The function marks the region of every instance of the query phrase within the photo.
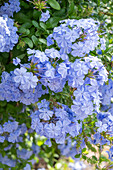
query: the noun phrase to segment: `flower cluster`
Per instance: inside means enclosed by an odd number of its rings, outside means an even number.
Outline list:
[[[72,19],[73,20],[68,19],[60,22],[62,23],[59,27],[55,27],[52,34],[48,36],[47,41],[47,45],[49,46],[55,43],[54,42],[55,40],[57,44],[60,49],[60,53],[67,58],[68,58],[67,54],[71,53],[73,57],[83,57],[91,51],[95,50],[95,49],[101,42],[102,46],[101,49],[104,49],[105,51],[105,40],[104,38],[100,38],[98,32],[97,33],[99,26],[99,22],[97,22],[92,19],[82,19],[78,20]]]
[[[76,140],[71,139],[73,138],[67,138],[65,142],[65,143],[59,145],[58,147],[60,150],[62,154],[63,155],[67,157],[72,157],[72,159],[77,160],[77,158],[75,158],[75,155],[80,154],[82,153],[82,149],[86,147],[86,145],[84,139],[80,139],[79,143],[79,147],[76,145],[78,145],[78,141]],[[78,159],[79,161],[79,158]]]
[[[27,130],[26,125],[24,124],[18,125],[18,122],[16,121],[7,121],[9,122],[5,122],[2,127],[2,125],[0,125],[0,142],[3,143],[4,141],[5,140],[6,140],[12,143],[18,142],[22,142],[22,136]]]
[[[75,113],[74,113],[66,106],[59,103],[60,104],[56,104],[61,108],[54,107],[53,109],[50,109],[50,103],[44,99],[44,100],[41,101],[41,103],[38,103],[38,110],[34,112],[32,112],[31,116],[30,116],[32,120],[31,124],[31,128],[36,131],[37,134],[43,136],[47,137],[48,139],[46,142],[47,145],[51,146],[51,142],[50,140],[51,138],[55,138],[56,143],[58,143],[62,144],[65,142],[66,138],[66,134],[70,134],[70,136],[76,136],[79,134],[82,127],[82,125],[81,123],[79,124],[76,119],[75,117]]]
[[[19,8],[20,4],[19,0],[9,0],[9,3],[4,3],[4,6],[1,6],[0,11],[0,16],[4,15],[5,14],[9,16],[9,17],[13,17],[13,13],[16,12],[16,13],[20,11],[20,6]]]
[[[25,68],[21,67],[23,68],[17,69],[15,69],[15,73],[17,74],[14,74],[14,72],[9,73],[5,72],[2,73],[2,83],[0,85],[0,100],[7,100],[8,102],[11,101],[19,101],[27,105],[29,105],[38,101],[38,97],[39,99],[43,94],[47,93],[47,90],[43,90],[41,84],[38,84],[34,89],[34,85],[33,83],[33,88],[31,88],[33,81],[30,81],[29,75],[30,77],[31,75],[34,79],[32,80],[36,79],[36,81],[34,81],[34,83],[37,82],[37,78],[32,75],[32,73],[30,74],[29,72],[28,77],[24,77],[26,74],[27,73]],[[25,70],[25,72],[23,73],[20,71]],[[26,78],[25,81],[24,83],[24,78]],[[27,89],[24,88],[28,87],[27,88]],[[18,77],[19,79],[16,78]],[[17,82],[18,81],[20,82]]]
[[[107,135],[108,133],[111,138],[113,135],[113,115],[109,112],[100,112],[102,113],[98,113],[97,116],[98,122],[95,123],[98,128],[99,126],[98,131],[98,132],[102,133],[100,132],[106,132]]]
[[[113,96],[112,80],[109,80],[109,85],[104,85],[108,80],[108,72],[102,62],[98,57],[90,55],[90,51],[93,51],[100,44],[101,51],[105,49],[105,38],[100,38],[98,33],[99,23],[91,19],[69,20],[62,21],[59,27],[54,28],[53,34],[50,34],[47,39],[48,46],[53,44],[56,42],[58,45],[58,49],[53,48],[47,49],[44,52],[36,49],[27,49],[28,57],[28,63],[22,64],[20,58],[13,59],[13,64],[18,67],[9,73],[5,72],[2,73],[0,87],[0,100],[2,101],[6,100],[7,102],[11,101],[20,102],[26,105],[29,105],[35,102],[34,110],[28,114],[31,121],[28,131],[28,126],[14,120],[6,122],[0,126],[0,141],[2,144],[6,140],[11,143],[22,143],[23,135],[27,130],[28,134],[31,130],[34,134],[35,131],[37,135],[45,136],[47,139],[45,143],[46,145],[51,146],[51,139],[54,139],[58,145],[63,155],[75,157],[75,155],[82,153],[82,149],[86,147],[86,142],[90,141],[93,144],[99,144],[103,145],[110,142],[100,134],[104,132],[112,138],[113,124],[113,112],[109,113],[112,105],[110,100]],[[1,52],[8,51],[13,48],[14,44],[17,42],[18,36],[15,36],[16,30],[13,26],[13,21],[6,16],[2,16],[1,19],[1,38]],[[83,127],[85,130],[84,120],[93,115],[95,113],[97,121],[95,124],[95,128],[99,133],[94,132],[91,137],[83,136]],[[62,94],[59,92],[65,93],[66,88],[70,89],[69,94],[71,105],[65,105],[56,99],[57,93]],[[31,151],[17,147],[17,155],[20,159],[29,160],[34,151]],[[40,21],[46,22],[50,16],[47,10],[46,14],[42,13]],[[105,111],[108,110],[109,112],[100,112],[100,107],[101,105],[107,106],[107,109],[103,109],[103,106],[101,107],[101,111]],[[30,169],[29,163],[23,170]],[[48,94],[48,102],[45,98],[44,94]],[[37,147],[33,147],[35,151],[37,151]],[[12,33],[10,28],[14,31]],[[6,44],[10,42],[10,45]],[[75,60],[71,60],[72,57]]]
[[[1,29],[0,34],[0,52],[8,52],[13,49],[14,45],[18,42],[18,36],[16,32],[17,30],[17,28],[12,25],[14,25],[14,21],[11,19],[7,17],[9,16],[5,15],[2,15],[4,16],[0,17],[0,31]]]
[[[40,150],[39,151],[39,146],[37,146],[32,143],[31,149],[30,151],[26,149],[22,149],[18,148],[21,146],[18,144],[16,144],[16,148],[17,156],[18,159],[14,160],[15,159],[9,159],[7,153],[5,157],[3,157],[0,153],[0,161],[1,163],[6,165],[10,167],[15,167],[17,163],[23,161],[21,160],[28,161],[28,163],[32,163],[33,166],[36,161],[33,159],[31,161],[30,157],[34,154],[36,157],[37,155],[38,154]],[[26,164],[26,167],[25,165],[24,170],[31,170],[31,168],[30,164]],[[11,149],[12,147],[12,145],[8,145],[10,146],[6,148],[3,150],[7,151]]]
[[[108,105],[110,107],[112,105],[111,100],[113,96],[113,80],[111,79],[109,79],[108,84],[103,83],[105,84],[101,87],[100,86],[100,90],[102,94],[102,105],[106,106],[106,109]]]

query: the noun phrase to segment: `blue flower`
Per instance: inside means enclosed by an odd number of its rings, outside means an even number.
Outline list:
[[[31,168],[30,164],[26,164],[26,165],[23,170],[31,170]]]
[[[16,59],[13,59],[13,64],[17,66],[19,63],[20,65],[20,61],[21,61],[17,56]]]
[[[47,137],[50,138],[54,138],[55,136],[55,124],[51,123],[50,124],[46,124],[44,127],[45,132]]]
[[[107,152],[109,156],[109,158],[112,162],[113,160],[113,147],[112,145],[109,151],[107,151]]]
[[[28,77],[27,69],[26,69],[23,67],[19,68],[21,69],[17,68],[15,69],[14,72],[15,75],[14,80],[17,84],[18,83],[24,84],[26,81]]]
[[[5,14],[8,15],[9,17],[13,17],[13,14],[14,12],[19,12],[20,11],[20,7],[19,7],[20,3],[19,0],[9,0],[9,3],[4,3],[4,6],[1,6],[1,8],[0,8],[0,15],[5,15]],[[9,4],[10,3],[10,4]]]
[[[58,72],[60,75],[61,73],[62,78],[66,78],[67,74],[67,70],[70,68],[65,66],[67,65],[65,63],[61,63],[60,65],[59,63]]]
[[[60,58],[60,54],[58,50],[56,50],[53,48],[49,49],[46,49],[45,52],[46,55],[51,58]]]
[[[9,122],[5,122],[3,125],[3,128],[4,132],[9,132],[10,133],[17,129],[18,127],[18,122],[14,121],[15,122],[7,121]]]
[[[45,13],[43,12],[42,12],[40,21],[46,22],[50,17],[50,15],[48,9]]]
[[[104,131],[105,133],[107,130],[108,125],[106,124],[104,124],[100,121],[99,121],[94,124],[98,127],[100,128],[98,128],[98,132],[100,132],[100,133]]]
[[[18,138],[21,132],[20,129],[17,130],[11,133],[10,134],[8,138],[8,141],[14,143],[18,141]]]
[[[39,118],[44,120],[48,120],[52,117],[53,113],[53,111],[51,111],[45,108],[41,109],[39,109]]]
[[[37,105],[39,109],[44,108],[49,108],[49,102],[45,99],[41,100],[41,103],[38,102]]]
[[[26,78],[24,83],[21,83],[21,84],[20,88],[25,89],[35,88],[37,85],[38,80],[37,76],[33,76],[33,73],[32,72],[28,72],[27,74],[26,72]]]
[[[4,143],[5,137],[4,136],[0,136],[0,142],[3,143]]]
[[[4,16],[0,17],[0,52],[8,52],[13,49],[14,45],[18,42],[18,37],[20,37],[16,34],[17,28],[12,25],[14,25],[14,21],[12,19],[8,18],[8,16],[6,15],[2,15]]]

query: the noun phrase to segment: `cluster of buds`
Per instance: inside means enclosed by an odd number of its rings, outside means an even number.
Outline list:
[[[35,7],[34,8],[38,9],[40,12],[41,10],[46,8],[46,0],[44,1],[38,0],[34,0],[32,1],[28,1],[31,2]]]

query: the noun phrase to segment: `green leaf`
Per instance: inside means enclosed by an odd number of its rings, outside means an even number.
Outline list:
[[[15,14],[14,17],[16,21],[20,23],[31,22],[31,21],[28,17],[28,16],[20,12],[19,12]]]
[[[61,8],[59,4],[56,0],[47,0],[47,3],[53,8],[57,10],[60,10]]]
[[[85,160],[88,158],[84,155],[82,155],[82,158]]]
[[[76,154],[75,157],[76,158],[80,158],[80,154]]]
[[[22,54],[18,56],[16,57],[22,59],[24,58],[26,54]]]
[[[33,42],[37,47],[38,43],[38,38],[37,37],[33,35],[33,36],[31,37]]]
[[[83,148],[82,151],[82,153],[86,151],[86,148]]]
[[[74,9],[74,2],[71,2],[69,6],[68,13],[70,15],[73,13]]]
[[[21,2],[21,6],[22,6],[27,9],[28,7],[29,9],[29,6],[26,2],[22,1]]]
[[[33,10],[33,18],[37,20],[41,14],[41,11],[35,10]]]
[[[30,34],[30,30],[23,27],[20,27],[18,31],[18,32],[23,34],[25,35],[23,36],[28,35]]]
[[[30,34],[30,30],[28,29],[26,29],[25,35],[29,35]]]
[[[25,28],[21,26],[18,31],[20,33],[25,33],[26,32],[26,28]]]
[[[0,101],[0,106],[4,107],[5,105],[6,107],[7,102],[5,101]]]
[[[47,45],[47,41],[45,39],[41,38],[37,39],[40,40],[38,41],[44,44]]]
[[[64,8],[59,11],[55,11],[53,14],[53,16],[60,17],[65,17],[66,13],[65,14],[65,9]]]
[[[30,48],[33,48],[33,44],[31,40],[27,37],[22,39]]]
[[[41,34],[38,29],[35,33],[35,35],[39,37]]]
[[[31,27],[32,26],[32,22],[27,22],[23,24],[22,23],[22,27],[26,28],[26,29]]]
[[[40,27],[44,29],[45,31],[46,29],[46,24],[45,24],[42,22],[40,22]]]
[[[97,161],[97,157],[93,155],[92,158],[93,160]]]
[[[46,24],[47,28],[52,28],[56,27],[58,23],[60,20],[60,18],[58,17],[51,17],[49,20],[49,22],[48,20]]]
[[[37,21],[33,20],[32,23],[37,29],[39,26]]]

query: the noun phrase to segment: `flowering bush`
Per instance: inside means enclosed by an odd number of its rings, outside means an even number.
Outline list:
[[[87,1],[85,2],[80,1],[75,3],[73,0],[64,1],[50,0],[45,1],[35,0],[16,0],[10,1],[1,4],[0,11],[0,20],[1,24],[0,29],[0,50],[1,54],[0,59],[0,72],[1,76],[0,87],[0,117],[1,121],[0,126],[0,141],[1,145],[0,154],[0,169],[19,169],[28,170],[33,168],[35,163],[39,162],[38,157],[44,157],[48,169],[59,169],[55,163],[62,155],[69,157],[75,160],[87,160],[87,162],[94,165],[96,169],[112,169],[113,153],[113,113],[112,109],[113,105],[113,89],[112,68],[113,64],[112,57],[112,40],[109,36],[113,33],[110,22],[112,14],[110,11],[102,12],[100,8],[104,9],[106,6],[104,2],[99,2],[96,9],[96,3]],[[86,166],[82,163],[77,162],[68,164],[73,169],[82,168]],[[109,146],[108,158],[101,154],[106,145]],[[91,158],[88,156],[88,152],[95,152]],[[47,158],[46,152],[49,152],[51,156]],[[107,162],[103,168],[102,162]],[[99,157],[94,154],[99,153]],[[111,1],[106,4],[110,5]],[[87,9],[85,5],[88,5]]]

